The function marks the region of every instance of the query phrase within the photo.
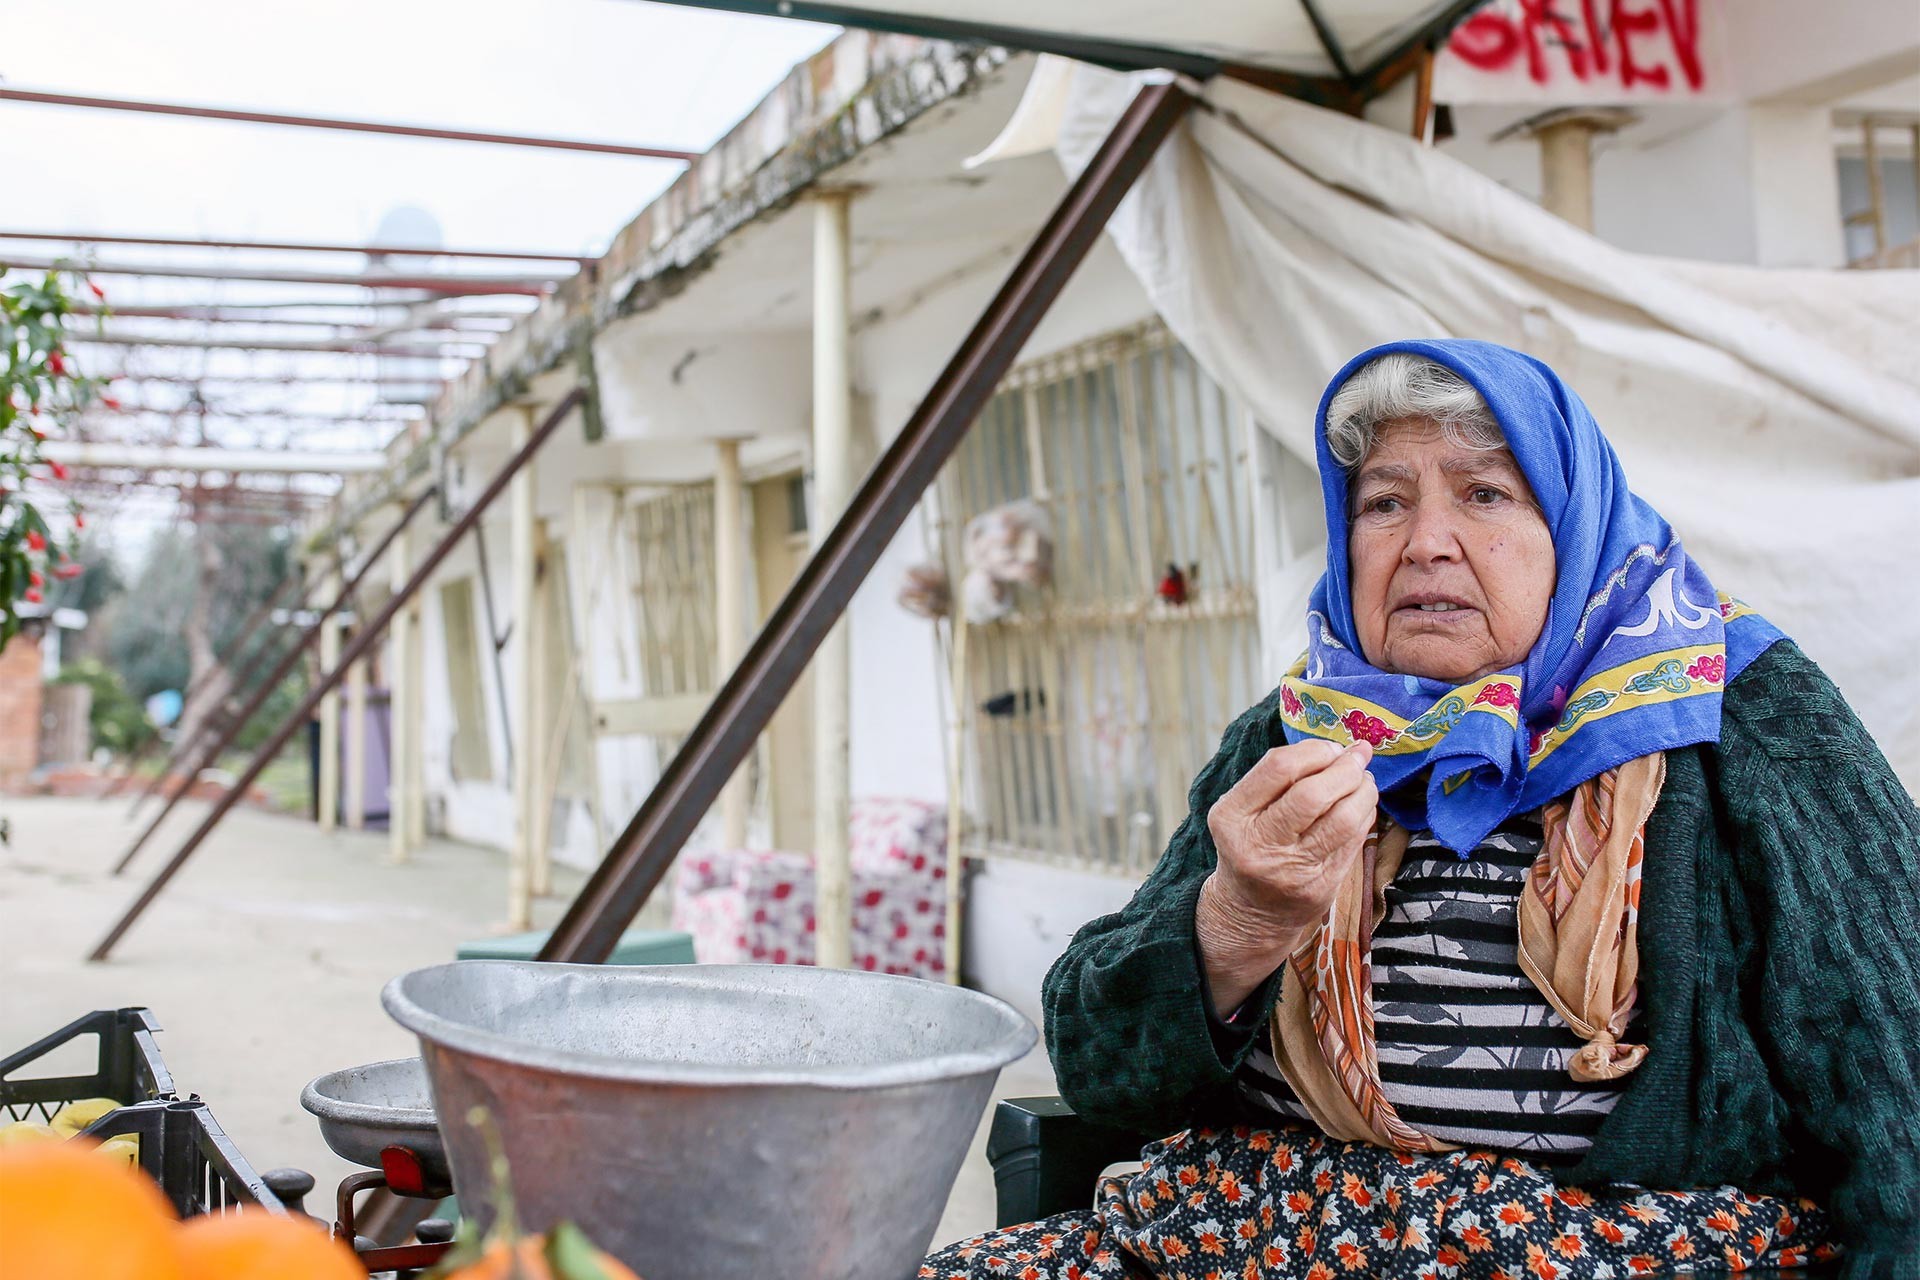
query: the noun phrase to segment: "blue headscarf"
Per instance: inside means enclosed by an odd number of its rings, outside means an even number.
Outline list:
[[[1365,738],[1376,746],[1371,766],[1390,817],[1413,830],[1426,829],[1464,857],[1509,815],[1534,809],[1594,776],[1645,754],[1718,739],[1724,685],[1783,634],[1738,601],[1719,594],[1661,516],[1629,489],[1618,458],[1579,396],[1542,362],[1502,346],[1468,340],[1415,340],[1381,345],[1354,358],[1331,381],[1319,407],[1316,436],[1329,539],[1326,570],[1310,600],[1308,651],[1281,685],[1281,719],[1289,742],[1315,736],[1344,744]],[[1333,393],[1363,365],[1392,352],[1424,357],[1455,371],[1484,397],[1533,493],[1555,545],[1557,581],[1542,632],[1522,663],[1464,685],[1384,672],[1365,661],[1358,642],[1350,594],[1348,475],[1329,452],[1325,418]],[[1394,789],[1429,768],[1425,784]]]

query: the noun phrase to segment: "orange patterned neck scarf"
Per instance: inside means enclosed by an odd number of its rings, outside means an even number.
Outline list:
[[[1588,1082],[1615,1078],[1635,1069],[1646,1058],[1646,1046],[1619,1044],[1635,1002],[1638,964],[1637,921],[1645,827],[1664,781],[1664,755],[1655,752],[1594,777],[1542,808],[1543,849],[1527,875],[1518,910],[1519,966],[1574,1032],[1587,1042],[1569,1064],[1573,1079]],[[1402,1120],[1384,1094],[1376,1054],[1370,957],[1373,928],[1386,913],[1385,890],[1401,867],[1410,837],[1406,830],[1384,819],[1324,921],[1289,960],[1272,1022],[1273,1051],[1285,1078],[1321,1129],[1334,1139],[1367,1141],[1407,1153],[1453,1149]]]

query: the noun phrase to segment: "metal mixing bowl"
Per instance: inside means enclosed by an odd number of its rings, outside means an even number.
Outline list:
[[[484,1107],[505,1146],[521,1225],[537,1231],[567,1219],[649,1280],[903,1280],[918,1269],[1000,1069],[1032,1048],[1038,1036],[1030,1023],[999,1000],[961,988],[901,977],[790,966],[584,966],[512,961],[465,961],[416,971],[391,981],[382,996],[389,1014],[419,1036],[463,1212],[490,1224],[495,1200],[484,1136],[466,1120],[472,1107]]]
[[[448,1163],[437,1124],[425,1067],[418,1057],[372,1063],[325,1074],[310,1082],[301,1093],[301,1105],[316,1117],[327,1146],[345,1160],[374,1168],[381,1168],[380,1151],[391,1145],[405,1146],[416,1155],[430,1180],[443,1184],[448,1180]]]

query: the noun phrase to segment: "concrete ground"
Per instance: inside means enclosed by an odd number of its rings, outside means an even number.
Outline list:
[[[0,1053],[12,1052],[91,1010],[136,1005],[150,1006],[164,1027],[159,1046],[182,1091],[198,1093],[257,1169],[293,1165],[315,1174],[322,1192],[307,1207],[325,1214],[333,1186],[353,1168],[328,1151],[297,1097],[308,1079],[330,1069],[418,1052],[413,1040],[380,1009],[379,992],[389,977],[453,958],[459,942],[499,931],[504,914],[504,856],[492,851],[436,840],[404,866],[389,862],[384,832],[322,834],[308,821],[243,809],[234,811],[102,965],[82,959],[206,811],[200,804],[182,804],[122,879],[106,873],[141,827],[126,820],[126,799],[23,798],[0,801],[0,813],[12,821],[12,844],[0,850]],[[938,1245],[992,1226],[994,1189],[984,1153],[985,1117],[935,1237]],[[997,1097],[1052,1093],[1053,1083],[1043,1051],[1003,1072]],[[580,875],[560,869],[557,897],[536,903],[536,924],[557,920]]]

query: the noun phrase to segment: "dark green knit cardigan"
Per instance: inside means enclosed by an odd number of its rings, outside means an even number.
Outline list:
[[[1796,646],[1780,642],[1754,662],[1726,691],[1720,743],[1668,752],[1666,786],[1648,826],[1639,939],[1648,1056],[1568,1182],[1625,1182],[1662,1189],[1731,1184],[1756,1194],[1798,1190],[1829,1207],[1849,1253],[1844,1276],[1920,1277],[1920,820],[1913,801],[1832,683]],[[1238,718],[1190,791],[1190,814],[1129,906],[1084,926],[1045,979],[1046,1038],[1062,1095],[1085,1117],[1157,1133],[1245,1117],[1229,1078],[1246,1049],[1224,1061],[1209,1030],[1194,940],[1195,900],[1216,859],[1206,812],[1282,735],[1273,696]],[[1280,984],[1271,978],[1257,997],[1264,1019]]]

